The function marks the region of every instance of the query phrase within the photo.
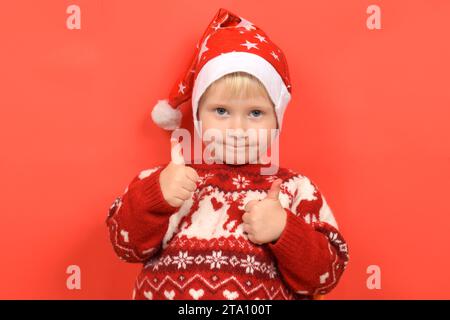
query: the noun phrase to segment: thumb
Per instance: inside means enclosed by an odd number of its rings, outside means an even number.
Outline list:
[[[254,206],[258,203],[259,203],[259,200],[254,200],[256,199],[248,201],[244,208],[244,211],[249,212],[251,211]]]
[[[179,139],[171,138],[171,162],[175,164],[181,165],[185,165],[184,157],[182,153],[182,147],[178,140]]]
[[[266,198],[278,200],[279,198],[280,188],[281,182],[282,184],[282,179],[277,178],[279,179],[274,180],[268,193]]]

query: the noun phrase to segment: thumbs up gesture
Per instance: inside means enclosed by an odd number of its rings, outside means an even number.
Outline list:
[[[178,207],[182,206],[184,202],[190,198],[197,187],[196,182],[198,181],[199,177],[196,171],[191,167],[185,165],[184,159],[182,152],[181,144],[177,140],[173,139],[171,141],[171,162],[161,171],[159,179],[161,189],[163,197],[168,203],[170,205],[174,207]]]
[[[252,200],[247,203],[244,208],[245,212],[242,218],[244,223],[243,227],[248,236],[249,240],[256,244],[262,244],[272,242],[278,239],[285,228],[287,213],[282,206],[278,198],[282,181],[281,179],[276,179],[273,183],[265,199],[261,200]]]

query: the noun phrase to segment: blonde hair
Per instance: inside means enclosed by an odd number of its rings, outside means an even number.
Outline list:
[[[222,97],[226,99],[233,97],[243,98],[247,98],[253,96],[264,96],[274,105],[266,89],[263,84],[259,79],[252,75],[246,72],[238,71],[227,74],[216,80],[211,84],[207,88],[199,100],[198,106],[200,106],[204,100],[207,96],[209,92],[215,90],[218,84],[223,83],[226,90],[222,90]]]

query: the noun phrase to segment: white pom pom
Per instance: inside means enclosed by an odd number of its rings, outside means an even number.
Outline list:
[[[168,98],[163,100],[158,100],[157,104],[154,107],[151,113],[152,120],[160,127],[166,130],[174,130],[180,127],[181,122],[182,114],[180,110],[173,108],[168,102]]]

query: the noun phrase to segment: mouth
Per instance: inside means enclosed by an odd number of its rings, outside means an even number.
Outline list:
[[[247,148],[251,146],[248,144],[239,145],[237,144],[225,144],[227,143],[223,144],[224,146],[232,148]]]
[[[251,144],[247,143],[242,145],[219,142],[215,142],[215,148],[224,148],[227,150],[233,151],[233,150],[237,151],[241,151],[254,148],[258,148],[258,145],[256,144]]]

